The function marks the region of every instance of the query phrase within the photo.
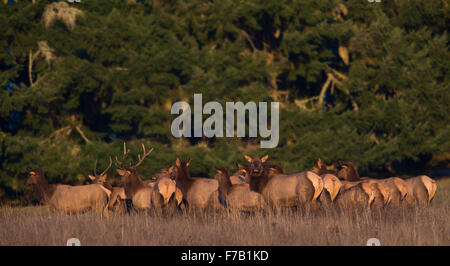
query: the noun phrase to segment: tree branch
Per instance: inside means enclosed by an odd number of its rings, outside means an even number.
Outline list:
[[[92,143],[85,135],[84,133],[79,126],[77,126],[75,127],[78,132],[85,141],[85,142],[90,144],[91,143]]]

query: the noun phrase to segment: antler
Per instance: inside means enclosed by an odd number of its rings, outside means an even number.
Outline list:
[[[99,175],[103,175],[108,171],[112,164],[112,159],[110,155],[110,162],[109,166]]]
[[[122,159],[123,160],[119,161],[116,155],[115,157],[117,164],[118,167],[123,167],[124,162],[125,160],[125,158],[129,151],[126,148],[126,144],[124,141],[124,149]]]
[[[153,150],[153,148],[148,152],[146,153],[145,145],[142,143],[143,150],[143,154],[142,159],[139,153],[138,155],[139,161],[134,167],[133,165],[133,168],[137,168],[144,160],[147,156],[151,154]]]

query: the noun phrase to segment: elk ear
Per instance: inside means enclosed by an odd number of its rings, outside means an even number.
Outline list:
[[[261,162],[265,163],[264,162],[268,159],[268,154],[266,155],[265,156],[261,158]]]
[[[176,161],[176,165],[178,168],[181,167],[181,162],[179,158],[177,156]]]
[[[219,168],[216,166],[214,166],[216,170],[217,173],[222,174],[223,174],[223,171]]]
[[[190,165],[191,161],[190,157],[186,163],[186,167],[188,167]]]
[[[244,155],[245,159],[249,162],[252,162],[252,158],[249,156],[248,155]]]
[[[244,167],[245,169],[244,165],[243,165],[239,163],[236,164],[238,169],[243,170],[245,170]]]
[[[117,173],[122,176],[126,174],[126,171],[122,169],[116,169]]]
[[[321,159],[319,157],[316,165],[320,168],[322,168],[323,163]]]
[[[93,181],[96,179],[94,176],[90,175],[87,176]]]

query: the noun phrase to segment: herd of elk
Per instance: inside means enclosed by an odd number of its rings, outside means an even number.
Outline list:
[[[107,211],[122,212],[128,211],[132,208],[146,211],[153,210],[159,213],[170,210],[183,210],[203,211],[208,208],[219,210],[255,211],[270,208],[276,210],[293,207],[308,210],[312,207],[363,208],[377,208],[422,205],[430,205],[437,188],[435,180],[423,175],[403,180],[398,177],[380,179],[360,177],[354,163],[338,161],[332,171],[320,158],[310,171],[288,174],[284,174],[281,164],[269,164],[267,155],[260,158],[245,155],[246,164],[237,164],[238,169],[231,177],[227,168],[217,168],[214,178],[191,177],[189,170],[190,160],[183,162],[177,157],[174,165],[162,169],[150,179],[143,180],[136,170],[151,153],[153,149],[147,152],[145,147],[142,143],[143,154],[138,156],[138,163],[126,167],[125,162],[128,151],[124,142],[124,149],[121,161],[116,157],[117,172],[121,178],[121,185],[114,187],[107,181],[107,172],[112,165],[112,158],[106,169],[101,174],[96,173],[97,160],[94,166],[94,175],[88,175],[93,184],[77,186],[48,184],[41,169],[27,169],[30,176],[26,183],[35,185],[35,190],[43,203],[47,204],[54,210],[70,213],[92,210],[107,214]]]
[[[336,162],[340,170],[335,174],[328,170],[327,166],[319,159],[317,163],[312,170],[323,178],[325,183],[325,177],[332,179],[334,184],[336,184],[334,192],[338,186],[339,188],[337,195],[340,195],[339,199],[341,205],[348,201],[354,204],[356,203],[368,206],[373,206],[377,208],[388,206],[395,207],[404,206],[425,205],[430,204],[435,194],[437,187],[436,182],[429,177],[424,175],[411,178],[404,180],[398,177],[393,177],[382,179],[377,179],[366,177],[360,177],[353,162]]]

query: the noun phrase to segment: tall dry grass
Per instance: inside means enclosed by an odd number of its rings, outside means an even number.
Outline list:
[[[68,238],[77,237],[83,245],[365,245],[368,239],[374,237],[379,238],[382,245],[450,245],[450,228],[449,224],[450,210],[449,204],[450,194],[450,179],[438,181],[438,191],[432,205],[427,208],[407,208],[376,211],[362,211],[354,210],[338,211],[333,209],[311,213],[303,213],[299,211],[287,211],[277,214],[271,212],[251,214],[231,213],[214,213],[162,216],[139,213],[112,215],[108,218],[102,217],[90,212],[73,215],[60,214],[51,212],[45,207],[34,207],[14,208],[5,206],[0,209],[0,245],[65,245]]]

